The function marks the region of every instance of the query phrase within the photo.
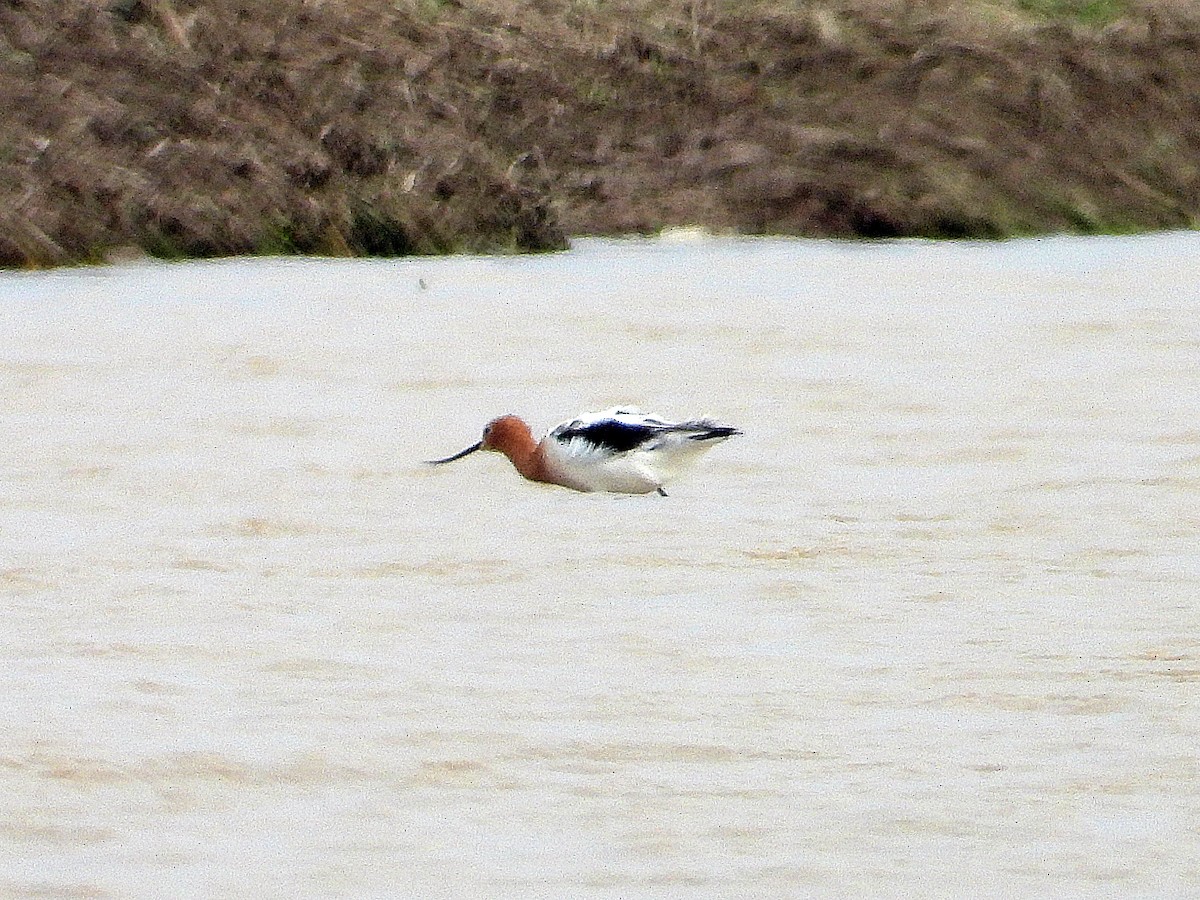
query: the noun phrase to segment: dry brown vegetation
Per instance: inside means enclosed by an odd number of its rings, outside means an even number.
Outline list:
[[[567,234],[621,233],[689,223],[752,232],[836,235],[999,236],[1057,230],[1103,231],[1196,226],[1200,210],[1200,15],[1182,0],[528,0],[0,0],[0,264],[29,266],[93,260],[126,245],[169,257],[275,252],[385,254],[562,247]]]

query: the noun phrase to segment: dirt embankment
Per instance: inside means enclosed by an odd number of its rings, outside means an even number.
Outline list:
[[[127,245],[170,257],[275,252],[382,254],[562,247],[568,234],[646,231],[684,223],[757,232],[833,235],[999,236],[1059,230],[1092,231],[1196,226],[1200,212],[1200,14],[1181,0],[942,0],[493,0],[0,0],[0,264],[32,266],[90,260]]]

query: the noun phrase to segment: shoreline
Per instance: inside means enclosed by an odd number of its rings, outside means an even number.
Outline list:
[[[0,266],[32,268],[98,261],[131,247],[161,259],[249,255],[391,256],[558,250],[576,236],[616,236],[695,226],[721,233],[838,237],[1004,238],[1059,233],[1123,233],[1194,228],[1200,223],[1200,86],[1200,13],[1172,0],[1095,4],[987,0],[922,4],[834,0],[817,5],[696,2],[590,4],[555,0],[523,5],[367,0],[351,8],[278,0],[246,7],[231,0],[125,0],[103,6],[84,0],[29,0],[0,12],[6,47],[0,77],[13,101],[0,119]]]

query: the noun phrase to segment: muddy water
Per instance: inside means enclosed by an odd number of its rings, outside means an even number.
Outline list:
[[[1200,235],[953,245],[704,240],[581,244],[569,254],[539,258],[378,262],[247,261],[0,275],[0,712],[0,895],[25,896],[775,897],[849,895],[1197,896],[1200,875]],[[539,427],[622,401],[674,416],[708,413],[744,428],[665,498],[581,494],[522,483],[501,458],[481,454],[433,471],[418,462],[466,447],[489,416],[516,411]]]

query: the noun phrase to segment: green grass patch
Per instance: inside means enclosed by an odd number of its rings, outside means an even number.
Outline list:
[[[1129,5],[1127,0],[1017,0],[1017,6],[1023,11],[1049,20],[1071,22],[1095,28],[1103,27],[1129,15]]]

